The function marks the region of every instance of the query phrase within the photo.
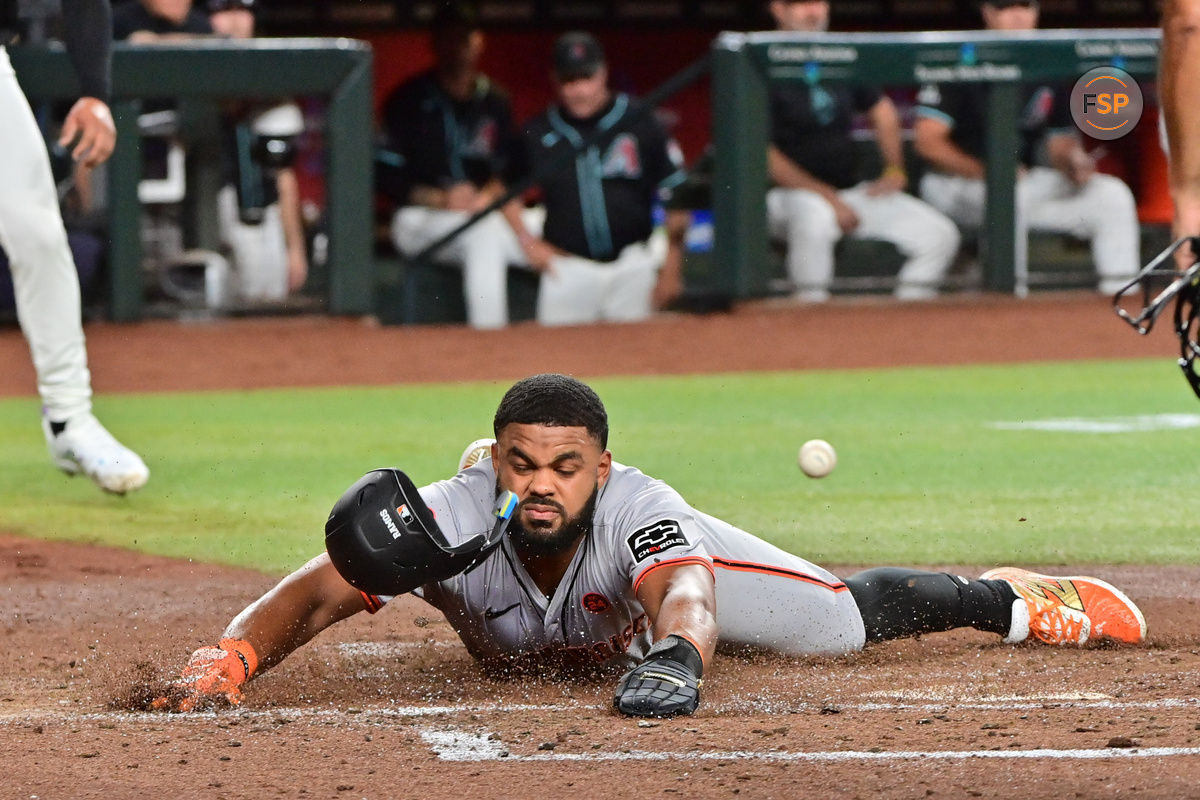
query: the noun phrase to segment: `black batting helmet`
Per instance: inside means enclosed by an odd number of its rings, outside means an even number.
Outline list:
[[[464,572],[479,564],[500,543],[513,503],[506,501],[507,513],[497,513],[498,519],[491,535],[480,534],[457,546],[451,546],[410,478],[398,469],[377,469],[368,473],[347,489],[333,506],[325,528],[326,549],[335,568],[348,583],[369,594],[399,595],[431,582],[443,580]]]

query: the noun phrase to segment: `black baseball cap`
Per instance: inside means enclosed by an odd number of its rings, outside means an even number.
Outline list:
[[[560,80],[568,81],[581,78],[591,77],[606,61],[604,50],[597,39],[589,33],[576,31],[563,34],[554,43],[553,56],[554,72]]]

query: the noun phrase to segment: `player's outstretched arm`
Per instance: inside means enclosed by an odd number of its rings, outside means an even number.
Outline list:
[[[158,710],[189,711],[219,702],[240,703],[242,695],[241,686],[258,672],[275,664],[329,626],[366,608],[363,596],[343,579],[333,567],[327,554],[322,553],[291,574],[236,616],[227,627],[216,646],[203,647],[194,652],[185,668],[166,694],[152,703]]]
[[[638,589],[638,597],[649,617],[655,642],[645,659],[619,681],[614,698],[614,707],[620,712],[631,716],[662,717],[693,713],[699,705],[699,692],[704,665],[711,660],[717,640],[717,627],[715,617],[715,581],[707,566],[694,563],[660,567],[648,573]]]

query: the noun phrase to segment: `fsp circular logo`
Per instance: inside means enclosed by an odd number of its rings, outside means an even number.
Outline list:
[[[1107,66],[1091,69],[1078,79],[1073,88],[1070,99],[1070,108],[1073,120],[1079,129],[1093,138],[1101,140],[1113,140],[1123,137],[1133,130],[1143,113],[1143,98],[1141,90],[1135,79],[1128,73],[1118,67]]]

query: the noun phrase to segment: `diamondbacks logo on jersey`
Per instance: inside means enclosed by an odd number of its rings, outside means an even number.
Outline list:
[[[495,120],[488,118],[479,121],[464,149],[465,154],[481,157],[488,157],[496,153],[499,137],[499,129]]]
[[[650,556],[677,546],[687,546],[688,542],[683,534],[679,522],[668,519],[660,521],[636,531],[628,537],[627,543],[636,561],[641,561]]]
[[[1023,111],[1021,123],[1022,128],[1028,130],[1035,130],[1046,124],[1052,112],[1055,100],[1054,91],[1045,85],[1037,88],[1030,98]]]
[[[638,179],[643,174],[637,137],[625,131],[614,138],[603,158],[603,168],[602,173],[604,178],[619,178]]]

